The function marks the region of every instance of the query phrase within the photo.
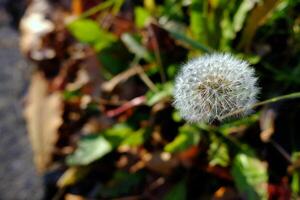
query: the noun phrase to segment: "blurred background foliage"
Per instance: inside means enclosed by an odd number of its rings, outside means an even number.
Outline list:
[[[174,78],[181,64],[194,57],[215,51],[229,52],[251,63],[257,73],[261,90],[260,100],[299,91],[300,87],[300,0],[150,0],[138,1],[116,0],[97,1],[89,0],[74,0],[67,3],[60,1],[51,1],[44,3],[49,6],[47,16],[55,28],[41,36],[41,47],[36,50],[29,46],[24,52],[39,68],[33,75],[29,92],[29,98],[32,103],[27,105],[26,114],[37,167],[48,179],[48,198],[63,199],[214,199],[298,199],[300,190],[299,161],[300,140],[298,123],[300,107],[298,99],[282,101],[258,107],[250,116],[239,119],[232,119],[216,124],[188,124],[181,119],[178,113],[172,106],[172,94]],[[23,19],[23,38],[31,24],[25,24],[32,11],[28,10]],[[39,124],[40,119],[48,120],[49,124]],[[49,49],[54,51],[54,57],[47,53]],[[33,112],[36,109],[40,110],[38,114]],[[47,86],[42,88],[41,82]]]

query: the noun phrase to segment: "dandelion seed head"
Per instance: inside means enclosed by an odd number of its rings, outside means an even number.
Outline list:
[[[214,53],[214,54],[207,55],[194,59],[183,65],[181,70],[175,79],[174,100],[174,105],[179,111],[182,117],[189,122],[211,122],[215,120],[220,120],[226,115],[234,111],[241,109],[246,110],[240,114],[243,115],[249,113],[251,107],[256,101],[256,97],[259,91],[257,84],[257,79],[253,68],[251,68],[247,62],[235,58],[229,54]]]

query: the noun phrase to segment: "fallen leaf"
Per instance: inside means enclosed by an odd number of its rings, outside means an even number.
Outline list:
[[[87,199],[79,195],[71,194],[66,194],[64,199],[67,200],[85,200]]]
[[[62,97],[61,93],[57,92],[51,93],[49,95],[48,88],[48,83],[44,77],[41,73],[35,73],[32,77],[31,84],[30,86],[24,113],[27,123],[27,127],[29,134],[30,142],[31,142],[34,155],[34,160],[38,171],[43,172],[51,165],[52,161],[52,155],[55,149],[55,145],[58,139],[58,130],[62,123]]]
[[[275,130],[275,120],[276,114],[275,116],[275,111],[271,109],[265,109],[261,115],[260,120],[260,126],[261,132],[260,137],[263,142],[268,142],[273,134]]]

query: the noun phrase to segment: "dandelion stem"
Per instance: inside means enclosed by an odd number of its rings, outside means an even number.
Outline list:
[[[277,102],[283,100],[298,98],[300,98],[300,92],[296,92],[294,93],[293,93],[281,96],[276,97],[263,101],[259,102],[249,107],[253,109],[257,107],[271,103]],[[228,117],[230,117],[241,113],[250,108],[242,108],[243,109],[239,109],[221,117],[220,120],[222,120]]]

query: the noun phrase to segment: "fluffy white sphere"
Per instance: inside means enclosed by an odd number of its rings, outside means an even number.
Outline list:
[[[213,53],[194,59],[183,65],[182,69],[177,76],[175,81],[174,98],[174,105],[179,111],[182,117],[189,122],[211,122],[215,120],[221,120],[226,115],[234,111],[241,109],[245,110],[242,114],[246,114],[249,112],[249,108],[256,102],[256,97],[259,91],[257,84],[257,79],[255,75],[254,69],[250,68],[247,62],[235,58],[229,54]]]

